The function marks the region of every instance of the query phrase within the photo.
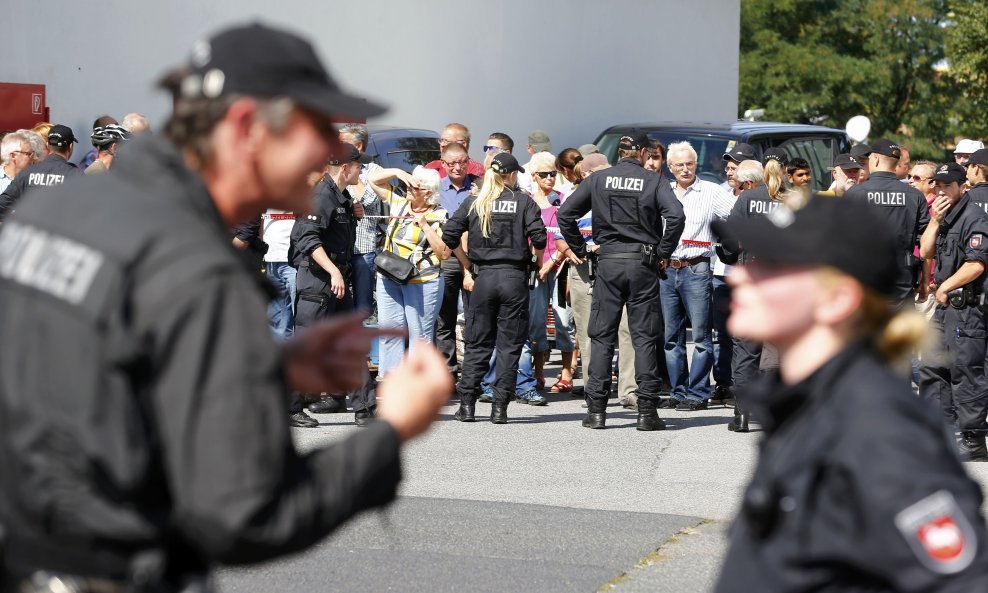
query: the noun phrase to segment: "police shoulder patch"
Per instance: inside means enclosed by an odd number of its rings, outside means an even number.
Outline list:
[[[970,237],[969,242],[969,247],[975,249],[980,248],[983,243],[983,235],[979,234],[980,233],[975,233]]]
[[[903,509],[895,516],[895,524],[920,562],[932,571],[941,574],[955,574],[969,567],[975,558],[978,544],[976,536],[971,524],[961,510],[952,493],[945,490],[941,490]]]

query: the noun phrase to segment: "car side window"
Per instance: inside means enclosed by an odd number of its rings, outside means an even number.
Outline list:
[[[828,137],[817,137],[813,138],[797,138],[787,140],[780,145],[790,158],[803,158],[810,164],[812,176],[812,188],[817,191],[822,191],[828,189],[832,181],[830,169],[833,165],[833,161],[839,147],[834,146],[835,139]]]

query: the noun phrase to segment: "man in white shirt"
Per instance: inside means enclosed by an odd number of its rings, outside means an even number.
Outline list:
[[[3,137],[2,143],[0,143],[0,181],[0,194],[4,191],[18,173],[33,163],[33,152],[29,137],[19,132],[12,132]]]
[[[685,212],[686,224],[678,245],[672,254],[665,278],[660,283],[660,299],[665,325],[665,354],[671,385],[670,400],[664,403],[681,411],[705,410],[711,394],[710,376],[714,361],[711,327],[712,277],[712,260],[715,256],[712,247],[711,221],[725,219],[730,214],[735,198],[716,184],[697,178],[697,153],[687,141],[670,144],[667,151],[668,167],[674,178],[671,185]],[[687,314],[690,320],[695,348],[690,365],[686,362],[686,322]]]

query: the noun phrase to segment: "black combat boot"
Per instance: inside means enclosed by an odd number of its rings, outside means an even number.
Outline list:
[[[749,432],[749,425],[750,415],[743,402],[739,396],[736,389],[732,388],[733,401],[734,405],[734,418],[728,423],[728,430],[734,432]]]
[[[490,420],[492,424],[506,424],[508,420],[506,411],[509,403],[506,399],[502,401],[495,400],[492,405]]]
[[[454,415],[454,419],[461,422],[475,422],[475,400],[460,396],[460,403],[459,407]]]
[[[986,447],[986,439],[985,435],[974,432],[962,432],[961,438],[958,444],[958,452],[962,461],[988,461],[988,447]]]
[[[667,427],[664,422],[658,415],[656,409],[656,400],[647,398],[638,397],[638,406],[637,430],[642,431],[654,431],[663,430]]]
[[[362,427],[370,424],[374,419],[376,415],[376,406],[362,410],[360,410],[355,412],[355,424]]]
[[[595,429],[601,429],[605,428],[607,399],[588,398],[588,413],[581,423],[585,427]]]
[[[318,400],[308,405],[309,411],[313,413],[321,414],[338,413],[346,412],[345,396],[321,396]]]

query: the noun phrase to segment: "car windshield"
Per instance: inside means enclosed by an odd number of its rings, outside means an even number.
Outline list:
[[[733,140],[727,137],[708,135],[698,135],[654,132],[648,134],[649,140],[660,140],[666,147],[675,142],[688,141],[697,153],[697,174],[701,179],[719,184],[725,181],[723,154],[727,151],[728,143]],[[597,143],[598,149],[606,156],[612,164],[616,162],[617,146],[621,133],[607,133]],[[664,165],[664,173],[669,179],[673,178],[668,169]]]

